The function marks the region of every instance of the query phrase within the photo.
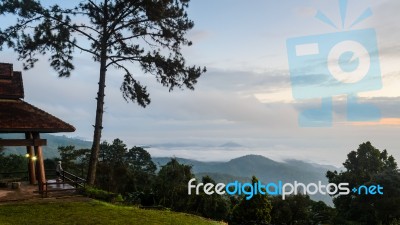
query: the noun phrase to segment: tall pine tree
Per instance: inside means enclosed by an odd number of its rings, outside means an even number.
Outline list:
[[[0,3],[0,15],[13,15],[17,17],[17,23],[0,30],[0,47],[6,45],[18,53],[19,59],[24,61],[24,69],[31,69],[38,60],[37,55],[48,54],[50,64],[58,73],[62,77],[68,77],[74,68],[73,59],[75,49],[90,54],[95,62],[99,64],[99,76],[96,112],[92,148],[87,179],[89,184],[94,184],[103,124],[103,113],[107,68],[114,67],[122,71],[124,78],[121,88],[122,93],[125,100],[135,102],[144,107],[150,103],[150,98],[145,86],[138,81],[130,69],[129,64],[136,64],[140,66],[143,72],[154,75],[158,82],[172,90],[176,87],[192,89],[205,68],[186,65],[185,59],[181,53],[181,46],[191,46],[191,42],[184,37],[187,32],[195,25],[188,17],[186,10],[190,0],[115,0],[83,1],[75,7],[65,8],[59,5],[44,6],[39,0],[5,0]]]

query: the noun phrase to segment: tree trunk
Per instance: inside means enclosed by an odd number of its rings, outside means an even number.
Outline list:
[[[104,0],[103,9],[104,14],[102,26],[102,36],[100,39],[101,46],[100,47],[100,68],[99,87],[97,97],[96,117],[95,121],[94,130],[93,142],[91,152],[87,177],[87,184],[94,185],[95,182],[97,166],[100,147],[101,136],[103,127],[102,125],[103,121],[104,105],[105,89],[105,85],[107,66],[107,42],[108,38],[107,27],[107,23],[109,19],[108,14],[108,0]]]
[[[94,185],[99,154],[101,137],[103,127],[102,124],[103,120],[105,91],[106,67],[107,59],[106,50],[103,50],[101,54],[100,65],[100,71],[99,86],[96,100],[97,98],[96,116],[94,128],[93,142],[92,146],[87,177],[87,184]]]

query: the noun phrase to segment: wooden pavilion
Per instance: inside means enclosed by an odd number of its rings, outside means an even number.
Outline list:
[[[21,72],[13,71],[13,64],[0,63],[0,133],[20,133],[25,134],[25,139],[0,139],[0,146],[26,146],[27,151],[29,180],[30,184],[38,184],[39,192],[43,192],[43,186],[46,182],[46,178],[44,166],[42,147],[48,144],[46,140],[40,138],[40,133],[74,132],[75,128],[71,125],[44,111],[22,100],[24,97],[24,90]]]

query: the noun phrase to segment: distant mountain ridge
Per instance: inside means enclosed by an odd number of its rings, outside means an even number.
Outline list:
[[[237,143],[233,142],[227,142],[223,144],[218,147],[229,148],[236,148],[243,147],[243,146]]]
[[[328,165],[321,165],[314,163],[310,163],[294,159],[283,162],[278,162],[262,156],[256,155],[247,155],[224,162],[204,162],[191,159],[176,158],[180,163],[192,165],[193,171],[200,180],[202,176],[208,175],[218,182],[231,182],[237,180],[241,182],[249,182],[253,174],[264,183],[281,181],[284,182],[291,182],[298,181],[306,184],[308,183],[322,181],[323,184],[327,184],[328,180],[325,176],[327,170],[339,170],[336,167]],[[59,157],[58,147],[61,146],[73,145],[78,149],[91,147],[91,142],[82,140],[77,138],[71,138],[64,136],[59,136],[48,134],[42,134],[41,137],[47,140],[47,146],[43,146],[45,158],[52,158]],[[25,154],[27,149],[23,147],[5,147],[5,154]],[[172,157],[153,157],[153,161],[159,166],[165,165]],[[317,195],[311,197],[315,200],[322,200],[332,206],[332,199],[328,196]],[[228,142],[221,145],[216,145],[216,147],[227,148],[239,148],[243,146],[233,142]],[[19,138],[25,138],[20,134],[0,134],[0,138],[8,138],[12,139]],[[191,147],[188,145],[182,144],[181,147]]]
[[[43,146],[44,158],[54,158],[59,157],[58,146],[66,146],[71,145],[75,146],[75,149],[80,149],[91,148],[92,142],[83,140],[76,138],[70,138],[66,136],[60,136],[48,134],[41,134],[41,138],[47,140],[47,146]],[[5,147],[5,154],[26,154],[26,147]],[[0,134],[0,138],[6,139],[6,138],[10,139],[25,138],[23,134]]]
[[[191,165],[193,171],[200,180],[202,176],[208,175],[213,178],[216,182],[221,182],[225,183],[237,180],[241,182],[249,182],[254,174],[257,178],[264,183],[283,181],[281,182],[285,183],[287,182],[292,183],[295,181],[301,182],[305,184],[312,183],[318,183],[319,180],[324,184],[328,184],[328,181],[325,175],[328,170],[327,166],[296,160],[289,160],[285,162],[278,162],[259,155],[248,155],[233,159],[227,162],[202,162],[194,160],[179,158],[175,158],[181,163]],[[332,200],[330,196],[324,195],[316,195],[310,197],[315,200],[321,200],[332,206]],[[172,158],[164,157],[154,157],[153,160],[159,166],[165,165]],[[331,170],[339,169],[332,166]]]
[[[174,148],[191,148],[204,147],[223,148],[235,148],[244,147],[243,145],[230,141],[222,144],[210,143],[184,143],[180,142],[168,143],[163,143],[153,144],[146,147],[157,148],[167,148],[165,149]]]
[[[180,158],[176,158],[180,163],[192,165],[194,173],[207,173],[205,172],[218,173],[233,174],[236,176],[242,176],[247,177],[251,174],[256,175],[264,181],[267,182],[279,180],[285,181],[293,181],[300,178],[307,181],[313,182],[314,180],[309,179],[311,174],[311,178],[318,177],[325,177],[325,173],[328,169],[332,170],[339,169],[333,166],[328,166],[296,160],[289,160],[285,162],[278,162],[260,155],[248,155],[239,157],[226,162],[206,162],[189,159]],[[161,166],[166,164],[172,157],[153,157],[153,160],[156,164]],[[310,174],[304,177],[304,173]],[[261,169],[263,173],[261,174]]]

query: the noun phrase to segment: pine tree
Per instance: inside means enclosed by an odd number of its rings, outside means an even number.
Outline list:
[[[74,8],[64,8],[56,4],[49,6],[42,5],[39,0],[5,0],[0,3],[0,15],[7,15],[16,16],[17,20],[15,24],[0,30],[0,48],[5,44],[17,52],[20,60],[24,62],[24,69],[33,68],[38,59],[37,55],[48,54],[50,64],[58,73],[60,77],[69,77],[74,68],[73,59],[75,49],[93,56],[93,60],[99,64],[99,76],[96,112],[92,147],[87,179],[89,184],[94,184],[99,153],[100,143],[103,126],[104,101],[107,70],[112,67],[122,70],[124,78],[121,88],[122,93],[125,100],[135,102],[144,107],[150,104],[150,96],[145,87],[135,78],[130,68],[130,64],[135,64],[141,67],[143,72],[154,75],[158,82],[172,90],[176,87],[192,89],[205,68],[186,65],[185,59],[181,53],[181,47],[193,45],[190,41],[185,38],[185,34],[195,25],[188,17],[186,11],[190,0],[118,0],[82,1]]]

